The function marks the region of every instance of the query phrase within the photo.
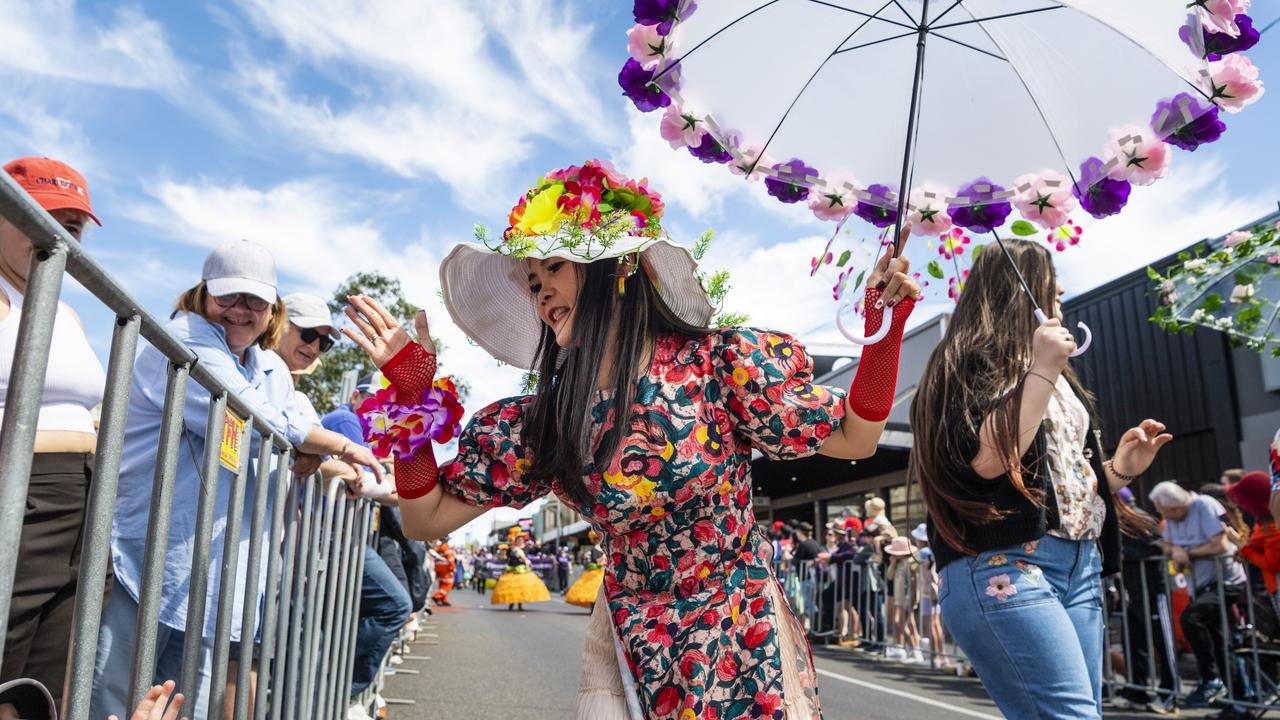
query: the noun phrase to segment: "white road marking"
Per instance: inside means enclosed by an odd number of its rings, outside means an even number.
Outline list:
[[[999,716],[990,715],[933,699],[923,697],[910,693],[892,688],[860,680],[819,668],[816,668],[817,675],[838,680],[851,684],[870,689],[880,693],[884,693],[911,700],[966,716],[991,720],[1004,720]]]

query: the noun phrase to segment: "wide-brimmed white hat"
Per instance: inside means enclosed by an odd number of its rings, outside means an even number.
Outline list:
[[[584,262],[583,258],[563,247],[547,253],[534,249],[519,259],[481,244],[463,243],[456,246],[441,264],[440,277],[444,302],[452,319],[467,336],[501,362],[526,370],[533,369],[543,329],[528,283],[528,260],[558,257],[577,262]],[[714,313],[714,307],[696,276],[697,263],[689,250],[665,238],[629,237],[593,256],[593,260],[615,258],[638,252],[640,257],[640,271],[646,272],[668,306],[679,318],[695,326],[706,326]]]

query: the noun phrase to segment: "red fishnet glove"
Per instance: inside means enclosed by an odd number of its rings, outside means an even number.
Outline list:
[[[865,420],[877,423],[888,418],[895,398],[900,353],[905,323],[915,306],[915,299],[909,297],[900,301],[893,307],[889,332],[885,338],[877,343],[864,348],[849,394],[849,404],[854,413]],[[868,288],[866,292],[865,335],[872,335],[880,329],[884,314],[884,308],[876,308],[875,304],[882,294],[876,288]]]
[[[395,387],[398,395],[409,397],[419,397],[433,384],[437,367],[437,355],[427,352],[419,343],[410,343],[380,368],[384,375]],[[438,469],[431,444],[427,443],[416,452],[411,459],[403,461],[398,459],[394,461],[396,492],[403,499],[412,499],[425,496],[436,487],[438,480]]]

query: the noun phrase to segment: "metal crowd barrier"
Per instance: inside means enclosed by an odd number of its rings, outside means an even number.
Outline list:
[[[229,497],[221,578],[232,580],[219,586],[209,707],[211,716],[224,706],[235,593],[245,598],[242,622],[246,658],[253,638],[259,638],[259,673],[252,711],[253,720],[342,717],[349,697],[364,553],[357,550],[371,536],[370,502],[347,500],[337,480],[324,489],[318,477],[300,478],[288,471],[294,449],[198,363],[193,352],[182,344],[5,173],[0,173],[0,214],[30,238],[34,246],[0,433],[0,547],[13,549],[19,546],[47,359],[63,274],[68,273],[117,315],[110,352],[92,482],[86,509],[65,714],[71,720],[87,720],[109,558],[111,533],[131,376],[140,335],[170,360],[146,544],[130,690],[130,710],[153,683],[161,589],[187,383],[192,380],[210,392],[209,427],[221,427],[225,408],[245,419],[242,460]],[[211,537],[219,476],[219,443],[209,441],[203,461],[205,483],[198,501],[192,573],[180,683],[191,709],[202,699],[194,697],[201,659]],[[252,510],[247,576],[237,577],[237,560],[249,467],[247,447],[253,431],[261,437]],[[0,556],[0,655],[10,608],[17,553],[11,549]],[[250,662],[238,662],[234,719],[249,718]],[[264,549],[261,536],[271,495],[275,497],[268,542]],[[263,554],[267,559],[267,582],[260,609],[258,580]]]
[[[1106,596],[1113,599],[1113,612],[1107,612],[1107,648],[1105,672],[1111,698],[1122,688],[1146,692],[1164,699],[1186,697],[1182,689],[1196,686],[1196,680],[1188,682],[1179,675],[1177,659],[1181,653],[1176,632],[1182,614],[1174,610],[1175,577],[1167,572],[1171,558],[1158,556],[1142,560],[1136,589],[1139,597],[1132,597],[1133,584],[1126,588],[1122,577],[1106,580]],[[1228,695],[1219,702],[1259,711],[1274,710],[1280,707],[1280,627],[1276,597],[1255,586],[1246,563],[1239,561],[1245,569],[1246,582],[1229,586],[1223,582],[1227,563],[1238,562],[1231,556],[1215,558],[1212,587],[1204,591],[1215,595],[1218,631],[1223,639],[1221,657],[1215,658]],[[1164,589],[1150,588],[1147,568],[1154,568],[1165,577]],[[1135,677],[1134,660],[1137,652],[1146,652],[1146,677]],[[1111,653],[1113,649],[1121,650],[1125,659],[1125,673],[1116,672]],[[1165,685],[1157,666],[1157,661],[1168,663],[1172,688]],[[1191,573],[1186,588],[1192,600],[1196,596],[1197,578]],[[1113,616],[1119,617],[1119,643],[1115,641],[1116,620]],[[1259,618],[1259,610],[1271,616]]]
[[[913,648],[894,642],[895,628],[887,609],[891,596],[879,565],[873,562],[860,562],[850,559],[834,563],[819,561],[776,562],[774,568],[788,603],[812,640],[821,642],[856,640],[861,648],[881,652],[896,649],[909,653],[918,648],[931,666],[938,659],[963,663],[963,657],[943,628],[941,647],[934,647],[931,641],[926,651],[924,641],[928,635],[929,616],[925,616],[917,597],[913,603],[919,645]],[[842,628],[843,613],[848,613],[847,627]]]

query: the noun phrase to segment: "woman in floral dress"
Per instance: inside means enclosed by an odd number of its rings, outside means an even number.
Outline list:
[[[552,492],[581,513],[602,536],[606,559],[604,588],[585,652],[579,718],[802,719],[820,718],[814,669],[803,632],[787,608],[771,570],[772,546],[758,530],[752,509],[749,464],[753,449],[773,459],[795,459],[819,452],[844,459],[874,454],[894,395],[902,328],[919,293],[904,259],[882,258],[868,284],[867,330],[873,333],[889,315],[889,338],[866,349],[850,394],[812,384],[812,363],[802,347],[787,334],[748,328],[708,329],[714,309],[698,280],[691,254],[666,240],[659,224],[663,206],[657,193],[596,161],[547,174],[514,208],[503,241],[457,246],[441,267],[442,294],[456,324],[497,359],[538,373],[536,392],[495,402],[477,412],[460,438],[458,456],[437,469],[429,444],[420,443],[395,465],[407,533],[438,538],[494,507],[522,507]],[[416,319],[418,343],[371,299],[355,296],[347,313],[357,327],[347,331],[392,381],[399,403],[417,402],[434,378],[435,358],[424,314]],[[621,670],[594,681],[588,677],[611,666]]]

